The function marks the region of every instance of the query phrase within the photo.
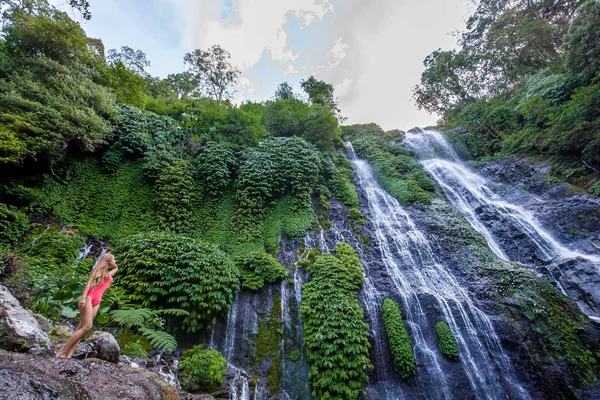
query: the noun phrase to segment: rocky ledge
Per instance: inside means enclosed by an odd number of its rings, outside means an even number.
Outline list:
[[[0,350],[0,399],[22,400],[55,399],[71,399],[84,400],[91,399],[113,400],[126,399],[152,399],[171,400],[180,399],[178,391],[157,374],[141,369],[118,365],[99,359],[90,358],[83,360],[70,360],[50,358],[28,354],[14,353]]]

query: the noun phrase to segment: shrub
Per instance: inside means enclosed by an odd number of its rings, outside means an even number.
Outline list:
[[[264,208],[284,196],[289,196],[287,204],[289,209],[288,215],[302,214],[305,221],[305,215],[312,214],[311,203],[311,195],[316,188],[321,170],[321,160],[318,152],[314,146],[309,144],[302,139],[293,137],[268,139],[262,142],[256,147],[248,149],[244,154],[245,161],[240,165],[236,187],[235,199],[237,204],[232,220],[232,231],[240,234],[243,241],[249,242],[257,238],[263,238],[263,233],[261,229]],[[292,236],[303,235],[305,227],[301,229],[291,229]],[[289,223],[288,227],[293,228],[293,224]],[[314,221],[314,215],[310,218]]]
[[[459,351],[456,340],[450,328],[446,323],[442,321],[438,321],[436,324],[436,331],[438,338],[438,343],[441,353],[447,357],[452,360],[458,360],[459,356]]]
[[[192,390],[197,389],[193,386],[197,385],[199,390],[213,390],[223,383],[226,373],[226,369],[227,361],[218,350],[205,350],[200,344],[184,352],[178,367],[183,370],[182,386],[188,390]]]
[[[195,162],[195,168],[196,174],[204,186],[206,192],[213,196],[217,196],[222,195],[224,190],[231,184],[234,171],[237,165],[237,161],[230,146],[224,143],[214,142],[208,142],[200,149]]]
[[[239,272],[231,260],[225,253],[213,246],[185,236],[166,233],[147,232],[131,236],[122,241],[117,248],[115,254],[117,261],[124,271],[121,284],[132,293],[132,300],[140,303],[143,307],[158,308],[180,307],[190,313],[183,318],[183,328],[190,332],[196,332],[204,325],[211,324],[217,314],[226,312],[233,299],[233,292],[239,288]]]
[[[280,279],[283,279],[288,273],[285,267],[277,261],[274,257],[267,253],[262,252],[251,252],[242,256],[238,256],[235,261],[240,271],[241,277],[241,285],[253,290],[257,290],[263,287],[265,282],[273,283]]]
[[[396,371],[401,375],[404,380],[416,374],[416,364],[410,339],[403,322],[399,305],[389,298],[384,300],[382,308],[383,318],[393,360]]]
[[[23,235],[27,229],[29,222],[29,217],[17,209],[9,205],[0,202],[0,246],[5,245],[11,245],[17,242]]]
[[[368,355],[368,325],[363,321],[364,314],[357,300],[357,290],[363,283],[362,267],[353,249],[346,244],[338,243],[336,247],[337,258],[329,254],[317,256],[314,263],[310,268],[313,280],[303,285],[301,311],[304,329],[304,340],[307,359],[310,365],[309,375],[313,390],[313,396],[318,399],[356,399],[365,393],[364,385],[368,378],[366,372],[371,366]]]

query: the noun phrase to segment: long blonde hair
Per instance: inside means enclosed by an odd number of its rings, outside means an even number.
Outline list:
[[[114,257],[112,254],[107,252],[108,253],[101,254],[98,259],[96,264],[91,272],[91,277],[92,275],[90,290],[97,287],[104,282],[105,277],[108,273],[108,269],[110,262]]]

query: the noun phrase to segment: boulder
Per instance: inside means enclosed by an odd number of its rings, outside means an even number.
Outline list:
[[[27,352],[34,354],[43,354],[51,352],[51,340],[46,332],[40,327],[38,322],[31,312],[22,307],[14,296],[10,293],[6,287],[0,285],[0,348],[12,351]]]
[[[114,363],[118,363],[120,356],[120,348],[116,340],[112,334],[105,332],[95,332],[92,336],[78,346],[73,355],[73,357],[80,359],[91,358],[97,358]]]
[[[180,399],[178,391],[157,374],[141,369],[118,365],[101,360],[91,358],[83,360],[48,358],[19,353],[12,353],[0,350],[0,400],[76,399],[81,400],[126,400],[130,399],[167,400],[175,400]]]

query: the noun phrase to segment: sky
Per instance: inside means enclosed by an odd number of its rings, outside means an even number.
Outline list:
[[[153,0],[92,0],[91,4],[92,20],[84,21],[77,13],[70,11],[73,18],[80,22],[88,36],[102,39],[106,49],[119,48],[126,45],[146,53],[151,65],[148,71],[153,75],[163,77],[183,70],[183,55],[197,48],[206,49],[216,43],[231,53],[232,63],[242,71],[234,98],[236,104],[246,100],[263,101],[272,97],[278,84],[287,81],[300,93],[299,81],[312,75],[333,84],[342,113],[347,119],[346,124],[375,122],[385,129],[406,129],[434,125],[438,117],[417,108],[412,98],[412,87],[419,82],[425,57],[438,48],[448,49],[456,47],[456,40],[452,33],[463,29],[470,9],[471,0]],[[55,4],[66,10],[65,0],[55,0]]]

